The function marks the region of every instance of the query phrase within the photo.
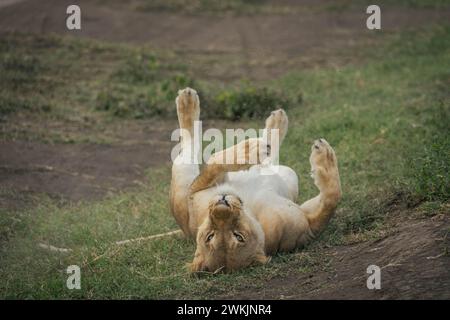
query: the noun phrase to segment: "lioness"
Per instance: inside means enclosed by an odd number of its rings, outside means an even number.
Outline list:
[[[271,150],[267,146],[267,140],[260,138],[248,139],[211,156],[200,172],[198,163],[182,161],[183,150],[191,150],[198,141],[193,141],[194,121],[199,120],[200,110],[199,98],[196,91],[190,88],[179,91],[176,100],[177,113],[181,132],[181,152],[173,163],[170,195],[171,211],[185,235],[196,239],[196,250],[194,260],[190,265],[192,272],[205,271],[214,272],[220,270],[228,272],[254,264],[268,262],[268,256],[278,251],[288,251],[301,246],[318,234],[331,218],[341,197],[340,180],[335,152],[325,139],[318,139],[312,144],[310,160],[312,177],[320,192],[317,196],[300,205],[294,203],[298,196],[298,177],[293,170],[285,166],[272,166],[274,174],[261,174],[262,166],[258,164],[250,166],[247,162],[227,164],[223,164],[220,160],[224,154],[236,155],[240,152],[246,157],[257,148],[267,148],[269,155]],[[287,132],[288,120],[286,113],[280,109],[272,112],[265,122],[265,132],[271,129],[279,129],[280,145]]]

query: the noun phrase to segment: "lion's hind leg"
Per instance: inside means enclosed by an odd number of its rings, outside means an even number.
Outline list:
[[[186,88],[179,91],[176,100],[176,104],[178,119],[180,127],[181,145],[181,151],[174,161],[172,168],[172,174],[170,194],[170,204],[172,213],[178,224],[186,235],[190,237],[189,222],[189,210],[188,205],[189,187],[199,174],[198,153],[200,141],[195,141],[194,128],[194,122],[199,120],[200,110],[199,98],[196,91],[190,88]]]

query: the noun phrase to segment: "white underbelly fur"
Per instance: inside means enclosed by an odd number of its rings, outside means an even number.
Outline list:
[[[275,193],[282,197],[295,201],[298,196],[298,178],[295,172],[287,166],[272,166],[263,168],[259,165],[254,165],[249,170],[227,173],[226,180],[223,186],[219,187],[221,189],[232,188],[244,201],[247,200],[253,201],[266,195]],[[269,170],[271,174],[267,174]]]

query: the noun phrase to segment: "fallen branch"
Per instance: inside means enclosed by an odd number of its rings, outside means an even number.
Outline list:
[[[116,245],[122,245],[134,242],[138,242],[150,240],[164,237],[178,234],[182,234],[182,230],[175,230],[173,231],[172,231],[160,234],[153,235],[145,237],[141,237],[132,239],[130,239],[119,241],[116,242]]]
[[[51,245],[40,243],[39,242],[38,247],[48,250],[56,252],[60,252],[67,253],[72,251],[72,249],[63,248],[59,248]]]
[[[137,238],[124,240],[115,242],[116,245],[122,245],[135,242],[147,241],[150,240],[164,237],[173,235],[182,234],[182,230],[175,230],[173,231],[172,231],[160,234],[152,235],[150,236]],[[72,249],[55,247],[55,246],[47,244],[41,243],[39,243],[38,246],[40,248],[55,252],[68,253],[72,251]],[[99,259],[108,253],[108,251],[103,254],[95,258],[93,261],[89,262],[90,263],[95,261]]]
[[[434,256],[430,256],[426,257],[426,259],[431,260],[437,259],[446,255],[445,251],[444,253],[442,253],[438,255]]]
[[[380,268],[383,269],[389,267],[398,267],[403,265],[399,263],[390,263]]]
[[[114,251],[112,250],[113,248],[111,247],[108,249],[103,253],[97,256],[93,259],[90,261],[86,262],[82,264],[82,268],[86,267],[86,266],[91,264],[96,261],[110,254],[110,258],[111,257],[119,252],[121,250],[118,248],[116,246]]]

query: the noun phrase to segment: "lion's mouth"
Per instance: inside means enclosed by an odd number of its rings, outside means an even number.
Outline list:
[[[223,199],[219,200],[216,204],[216,206],[220,206],[220,205],[228,207],[230,207],[229,203],[225,200]]]

